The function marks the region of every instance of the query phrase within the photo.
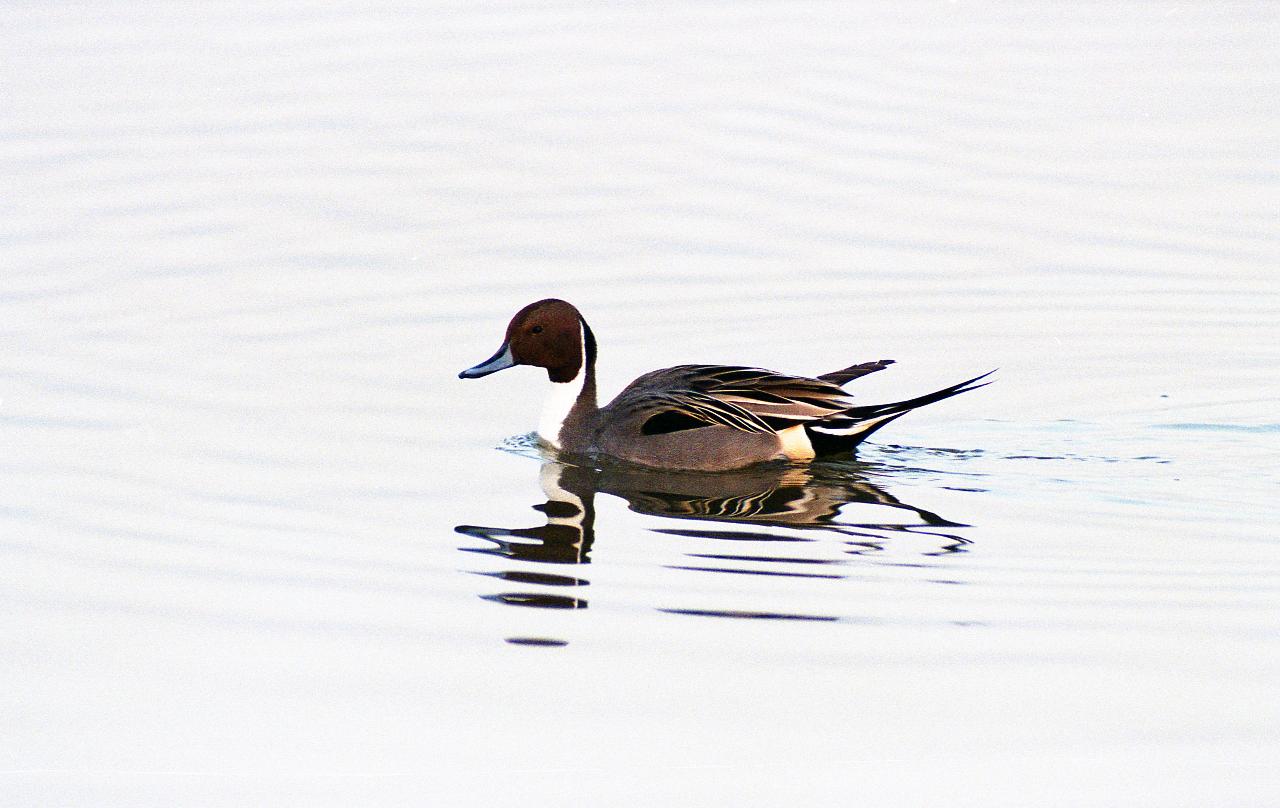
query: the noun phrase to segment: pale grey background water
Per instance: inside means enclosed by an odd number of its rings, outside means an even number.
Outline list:
[[[381,5],[356,11],[317,4],[11,4],[0,13],[0,600],[0,787],[5,805],[500,804],[1259,805],[1280,801],[1278,458],[1280,53],[1276,9],[1268,5],[762,4]],[[599,335],[605,393],[654,366],[720,360],[809,373],[888,356],[900,364],[856,386],[870,400],[920,393],[999,366],[1000,383],[896,422],[863,454],[865,478],[897,500],[965,525],[938,535],[889,527],[912,514],[853,502],[849,521],[878,525],[863,542],[832,530],[758,529],[757,541],[725,541],[599,493],[590,565],[570,566],[470,552],[495,546],[455,526],[540,526],[540,465],[515,437],[533,428],[542,384],[531,370],[463,384],[453,374],[490,354],[514,309],[547,294],[577,302]],[[529,609],[501,601],[530,593],[577,599],[586,609]],[[724,612],[828,617],[818,622],[707,616]],[[567,590],[538,580],[549,573],[590,582]],[[555,648],[511,645],[522,636],[568,642]]]

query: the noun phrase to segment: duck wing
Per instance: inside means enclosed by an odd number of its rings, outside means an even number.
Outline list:
[[[858,365],[817,378],[794,376],[754,367],[717,365],[683,365],[652,372],[640,377],[607,406],[621,418],[640,423],[642,434],[659,434],[714,425],[724,425],[744,432],[773,433],[801,424],[828,418],[853,406],[851,399],[839,384],[882,368],[885,362]]]

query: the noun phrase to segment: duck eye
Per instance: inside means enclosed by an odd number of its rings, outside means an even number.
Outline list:
[[[531,333],[535,334],[539,334],[543,332],[543,326],[539,325],[536,325],[531,328]]]

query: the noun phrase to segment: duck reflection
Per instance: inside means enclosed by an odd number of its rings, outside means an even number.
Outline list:
[[[820,529],[845,536],[849,554],[879,552],[895,535],[908,534],[933,538],[930,554],[959,553],[969,541],[945,530],[965,526],[901,501],[848,465],[758,466],[733,473],[706,473],[648,470],[637,467],[582,466],[545,461],[539,476],[547,501],[533,508],[546,514],[547,524],[523,528],[492,528],[476,525],[458,525],[456,531],[490,543],[489,547],[461,549],[515,560],[581,566],[591,562],[591,546],[595,541],[595,493],[603,493],[624,499],[634,512],[680,520],[716,522],[716,526],[653,529],[661,533],[694,538],[751,542],[805,542],[791,530]],[[507,581],[558,586],[584,586],[590,582],[576,576],[524,571],[490,573]],[[883,517],[888,512],[909,516],[911,521],[851,520],[843,514],[849,505],[880,506],[871,510]],[[785,561],[793,563],[824,563],[818,560],[694,552],[695,557],[739,561]],[[818,573],[786,575],[832,578]]]
[[[797,579],[849,579],[848,557],[881,552],[899,539],[925,544],[917,553],[929,556],[963,552],[969,541],[950,530],[966,526],[900,500],[868,479],[867,467],[854,464],[822,464],[803,466],[759,466],[729,474],[647,470],[632,466],[589,466],[549,460],[542,465],[539,477],[547,501],[531,507],[545,515],[545,524],[518,528],[458,524],[456,531],[485,542],[484,547],[462,547],[462,551],[559,567],[555,571],[520,569],[479,573],[514,584],[536,584],[535,593],[525,590],[479,595],[487,601],[548,610],[585,610],[590,604],[579,592],[591,583],[582,573],[591,561],[591,547],[595,542],[595,497],[599,492],[622,498],[633,511],[685,523],[680,526],[656,526],[650,531],[692,539],[685,556],[692,561],[666,569]],[[816,621],[851,620],[846,616],[751,610],[708,610],[704,608],[658,608],[663,612],[694,616]],[[563,645],[565,641],[543,638],[507,638],[508,643],[527,645]],[[819,540],[810,531],[824,533],[824,544],[813,545],[819,554],[786,551]],[[929,566],[924,563],[900,562],[905,566]],[[717,546],[727,542],[725,553]]]

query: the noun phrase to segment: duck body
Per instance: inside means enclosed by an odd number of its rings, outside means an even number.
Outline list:
[[[842,385],[892,364],[892,359],[865,363],[811,378],[736,365],[687,364],[653,371],[637,378],[604,407],[597,406],[595,375],[597,348],[594,335],[577,309],[563,300],[547,299],[526,306],[511,319],[502,347],[489,359],[460,373],[460,378],[476,378],[521,364],[545,368],[552,386],[538,426],[539,438],[558,450],[572,454],[600,453],[649,467],[721,472],[769,461],[805,462],[820,456],[851,455],[858,444],[880,427],[915,408],[979,387],[987,374],[912,400],[869,406],[855,404]]]

